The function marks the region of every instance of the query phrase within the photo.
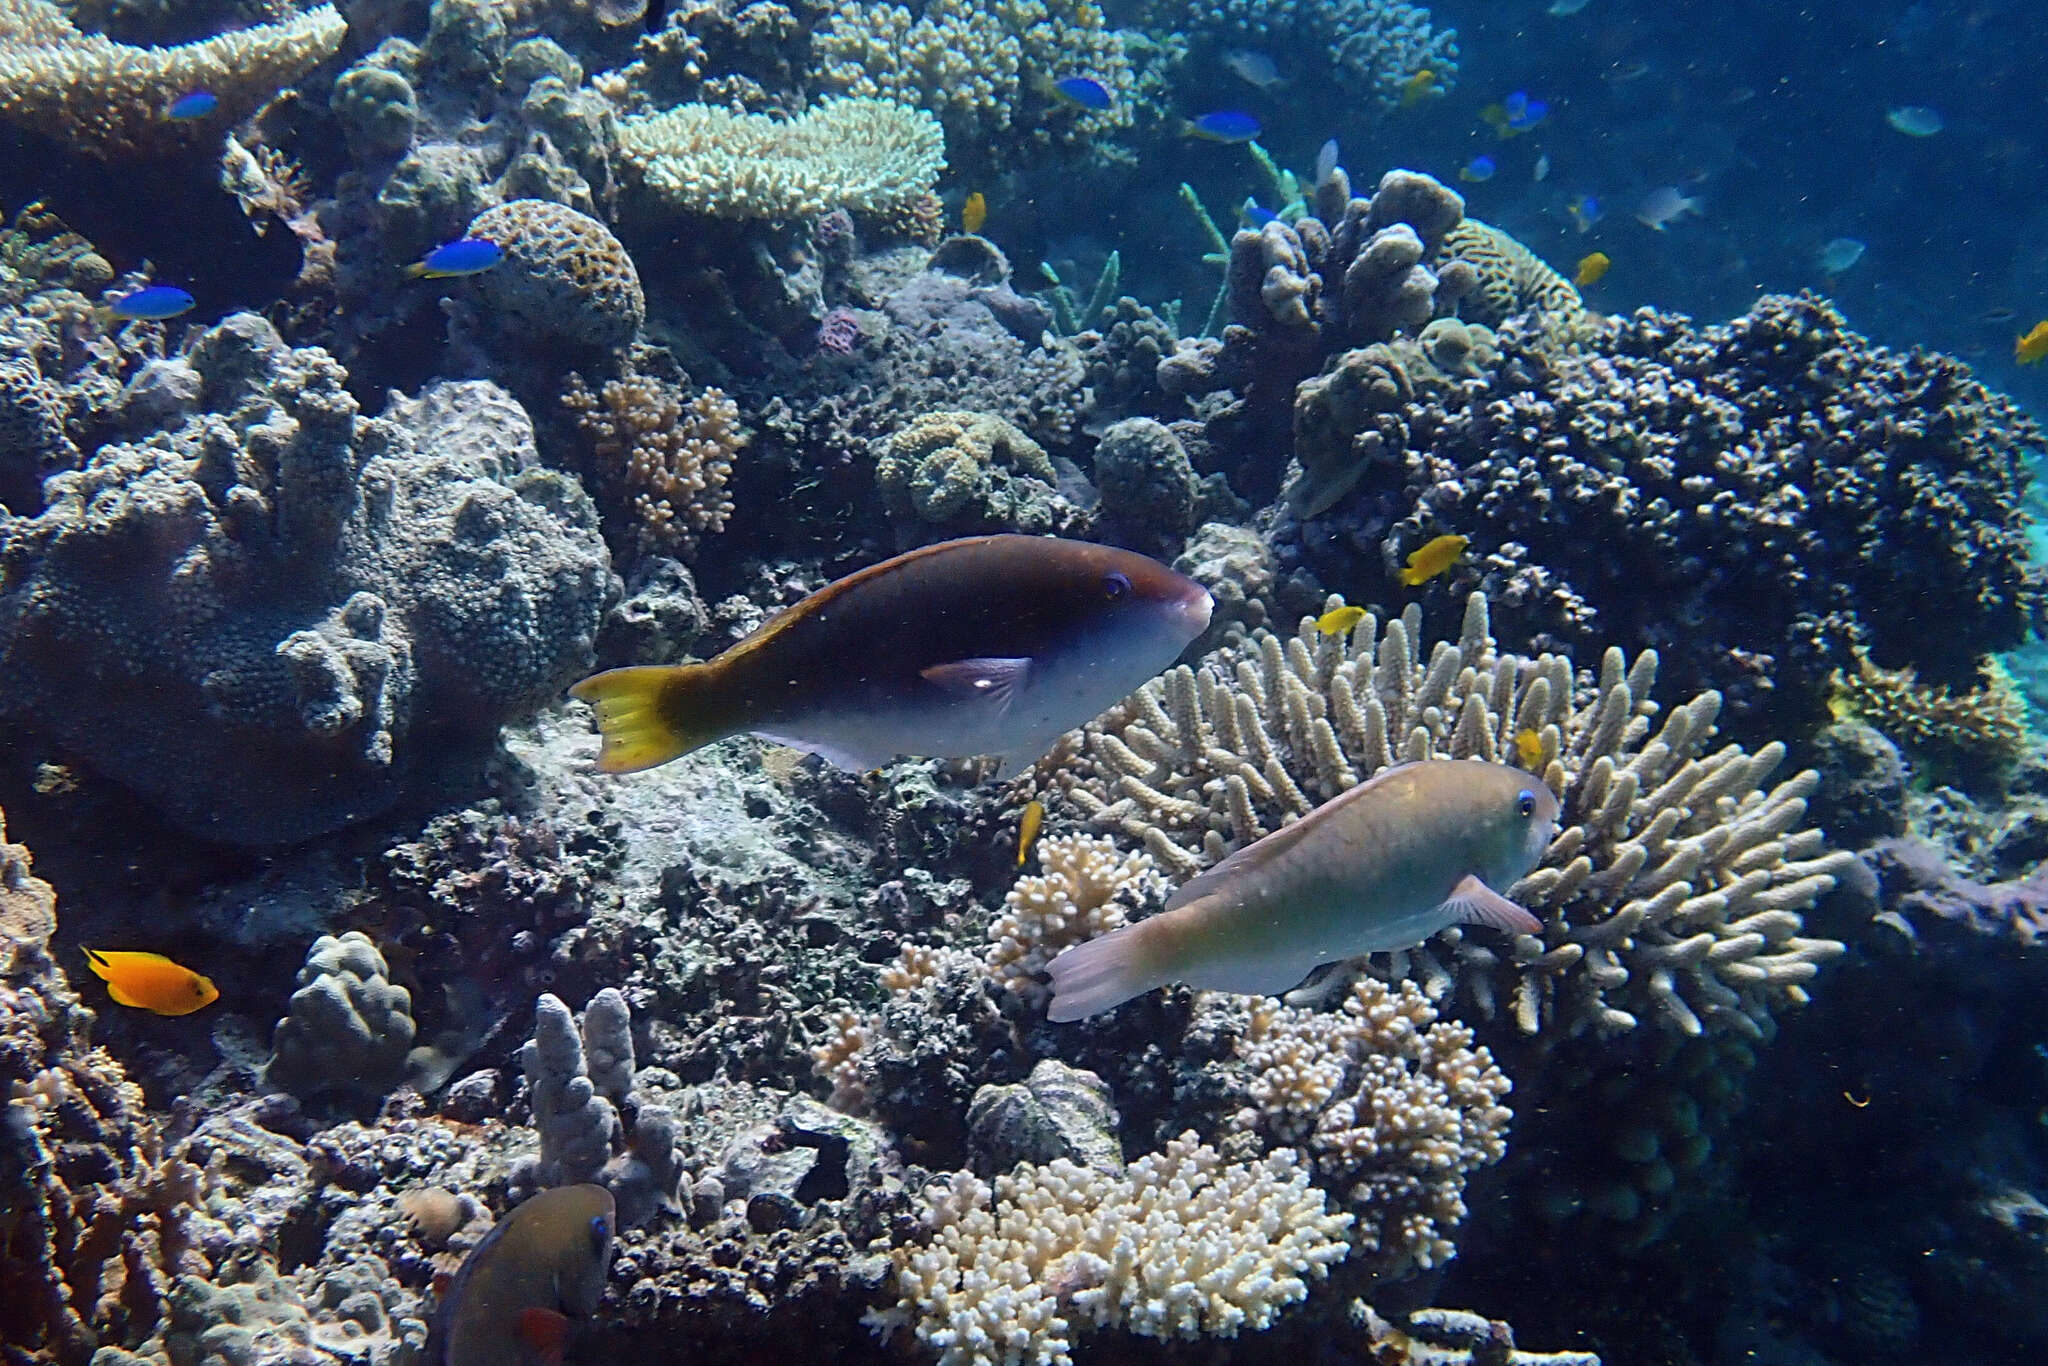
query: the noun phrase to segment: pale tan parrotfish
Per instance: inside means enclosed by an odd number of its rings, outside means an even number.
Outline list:
[[[1512,933],[1539,933],[1540,921],[1501,893],[1539,864],[1555,833],[1561,805],[1542,780],[1509,766],[1472,760],[1430,760],[1393,767],[1335,798],[1294,823],[1247,846],[1180,887],[1161,913],[1065,951],[1049,964],[1054,996],[1047,1014],[1052,1021],[1073,1021],[1104,1011],[1159,986],[1179,981],[1211,990],[1267,995],[1285,992],[1321,964],[1374,952],[1412,947],[1455,923],[1480,924]]]
[[[603,741],[597,767],[612,773],[656,766],[725,736],[750,732],[859,772],[881,767],[904,755],[956,758],[995,754],[1009,773],[1038,760],[1064,732],[1088,722],[1168,666],[1208,624],[1213,600],[1200,584],[1147,557],[1117,548],[1049,537],[994,534],[923,547],[840,579],[783,611],[709,663],[619,668],[580,681],[570,692],[593,705]]]
[[[616,1214],[613,1196],[602,1186],[582,1184],[543,1190],[509,1212],[470,1253],[441,1301],[426,1357],[433,1366],[559,1366],[574,1320],[594,1313],[603,1294],[614,1238]]]

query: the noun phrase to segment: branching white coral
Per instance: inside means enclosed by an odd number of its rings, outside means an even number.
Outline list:
[[[1350,1250],[1344,1238],[1351,1216],[1328,1213],[1295,1152],[1280,1150],[1248,1164],[1230,1164],[1189,1132],[1114,1175],[1059,1159],[1042,1167],[1024,1163],[990,1187],[964,1171],[927,1194],[930,1244],[894,1253],[901,1309],[869,1318],[884,1331],[910,1322],[921,1340],[940,1351],[939,1366],[1070,1366],[1071,1333],[1079,1326],[1122,1326],[1134,1334],[1163,1339],[1235,1335],[1266,1328]]]
[[[1035,846],[1042,873],[1020,877],[1005,898],[1005,909],[990,927],[991,944],[986,961],[993,976],[1012,991],[1039,1005],[1050,995],[1038,978],[1052,958],[1067,947],[1105,934],[1128,923],[1130,912],[1156,903],[1168,886],[1148,854],[1121,851],[1111,839],[1097,836],[1073,835],[1046,838]]]
[[[1464,1025],[1440,1021],[1416,984],[1404,981],[1394,988],[1368,977],[1354,984],[1340,1011],[1323,1012],[1286,1007],[1268,997],[1254,1000],[1236,1052],[1249,1071],[1249,1105],[1232,1119],[1232,1128],[1305,1150],[1317,1180],[1360,1219],[1353,1238],[1389,1277],[1441,1265],[1456,1253],[1449,1235],[1467,1213],[1462,1196],[1468,1174],[1503,1157],[1511,1112],[1501,1103],[1512,1085]]]
[[[1458,642],[1438,642],[1424,660],[1419,606],[1384,628],[1369,614],[1348,636],[1325,637],[1306,619],[1291,640],[1260,630],[1248,641],[1156,679],[1084,732],[1084,761],[1065,777],[1068,798],[1101,827],[1122,830],[1182,879],[1395,762],[1454,756],[1516,762],[1518,735],[1540,745],[1542,777],[1564,800],[1567,820],[1543,862],[1511,894],[1545,920],[1542,936],[1518,936],[1506,958],[1453,930],[1441,937],[1459,959],[1455,977],[1429,945],[1394,958],[1393,973],[1417,972],[1434,998],[1457,986],[1488,1016],[1505,1000],[1521,1030],[1626,1031],[1646,1014],[1688,1035],[1723,1028],[1763,1037],[1775,1006],[1804,1002],[1804,985],[1842,945],[1802,935],[1802,912],[1831,887],[1851,856],[1824,850],[1820,831],[1800,827],[1817,775],[1809,770],[1766,788],[1785,751],[1775,742],[1753,755],[1732,744],[1707,752],[1721,698],[1710,691],[1673,710],[1653,732],[1656,654],[1607,650],[1597,675],[1575,682],[1569,661],[1548,653],[1532,660],[1496,649],[1483,595],[1472,596]]]

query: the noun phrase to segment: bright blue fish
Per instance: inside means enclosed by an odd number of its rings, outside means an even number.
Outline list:
[[[1510,94],[1503,102],[1507,126],[1518,132],[1529,130],[1544,121],[1550,111],[1547,102],[1532,98],[1524,91],[1519,90]]]
[[[123,296],[106,304],[106,311],[115,318],[125,320],[163,320],[176,317],[195,307],[194,297],[188,292],[175,286],[153,285]]]
[[[1601,220],[1604,215],[1604,211],[1598,199],[1590,195],[1580,197],[1568,206],[1568,211],[1572,217],[1578,232],[1585,233]]]
[[[1112,107],[1113,99],[1110,91],[1099,81],[1088,77],[1070,77],[1054,82],[1054,90],[1061,96],[1075,104],[1092,111],[1104,111]]]
[[[408,267],[406,273],[409,277],[431,279],[461,277],[480,273],[497,265],[503,259],[504,251],[495,243],[481,238],[462,238],[437,247],[419,262]]]
[[[1202,115],[1186,123],[1186,132],[1190,135],[1211,141],[1234,144],[1248,142],[1257,137],[1263,126],[1255,116],[1241,111],[1219,111]]]
[[[1497,164],[1492,157],[1482,154],[1472,158],[1459,172],[1459,178],[1464,181],[1476,183],[1484,182],[1491,179],[1497,171]]]
[[[1269,222],[1277,221],[1278,217],[1276,213],[1257,204],[1254,198],[1248,197],[1240,207],[1240,218],[1247,227],[1258,228]]]
[[[176,121],[194,121],[206,118],[219,108],[219,99],[214,93],[203,89],[196,89],[182,95],[170,104],[165,112],[167,118]]]

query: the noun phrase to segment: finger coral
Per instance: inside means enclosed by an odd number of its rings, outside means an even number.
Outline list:
[[[629,529],[624,537],[644,553],[691,554],[702,537],[722,531],[734,509],[726,488],[733,472],[733,459],[746,443],[737,405],[720,389],[708,388],[686,401],[677,387],[643,374],[608,381],[593,395],[578,376],[572,375],[563,399],[593,443],[597,480],[608,508],[623,512]]]
[[[214,118],[223,122],[245,114],[339,48],[348,26],[334,6],[324,4],[286,19],[174,47],[131,47],[99,34],[81,34],[62,10],[47,0],[0,0],[0,120],[59,138],[76,149],[101,158],[133,157],[161,149],[186,135],[188,126],[165,118],[167,106],[190,91],[207,89],[222,103]]]
[[[920,1340],[939,1350],[940,1366],[1069,1366],[1076,1330],[1120,1326],[1132,1334],[1164,1340],[1227,1337],[1264,1329],[1348,1254],[1349,1215],[1329,1213],[1297,1155],[1285,1149],[1252,1162],[1232,1165],[1189,1132],[1115,1175],[1059,1159],[1043,1166],[1024,1164],[989,1185],[962,1171],[926,1195],[930,1243],[893,1253],[902,1307],[870,1317],[884,1331],[909,1323]]]
[[[1424,656],[1419,605],[1384,626],[1370,614],[1345,637],[1324,636],[1307,618],[1289,641],[1267,632],[1156,679],[1085,732],[1085,761],[1067,777],[1069,799],[1101,827],[1122,830],[1183,879],[1394,763],[1447,756],[1516,762],[1518,736],[1540,745],[1542,778],[1564,799],[1566,820],[1543,863],[1509,893],[1545,920],[1542,936],[1518,936],[1506,957],[1450,931],[1455,972],[1430,945],[1396,957],[1436,996],[1456,986],[1489,1016],[1504,1004],[1523,1033],[1631,1030],[1645,1017],[1688,1035],[1726,1028],[1761,1037],[1775,1007],[1804,1002],[1804,985],[1842,945],[1802,935],[1802,912],[1831,887],[1852,856],[1823,850],[1821,832],[1800,827],[1817,775],[1809,770],[1766,788],[1785,751],[1776,742],[1751,755],[1735,744],[1708,751],[1721,697],[1709,691],[1678,707],[1652,732],[1657,655],[1606,651],[1596,678],[1576,680],[1568,660],[1547,653],[1531,660],[1496,648],[1483,595],[1472,595],[1458,641],[1440,641]]]
[[[930,114],[879,99],[834,97],[791,119],[733,112],[711,105],[687,104],[656,114],[620,120],[618,134],[622,156],[637,169],[651,198],[670,210],[736,219],[789,219],[842,207],[858,213],[878,214],[907,209],[929,193],[945,163],[944,133]]]

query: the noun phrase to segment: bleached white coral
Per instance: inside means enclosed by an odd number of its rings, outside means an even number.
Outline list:
[[[1354,983],[1340,1010],[1327,1012],[1292,1008],[1266,997],[1251,1002],[1249,1023],[1235,1045],[1239,1060],[1248,1068],[1250,1105],[1233,1117],[1233,1128],[1305,1151],[1318,1181],[1359,1217],[1354,1239],[1387,1276],[1440,1266],[1456,1252],[1449,1235],[1466,1215],[1462,1192],[1469,1174],[1504,1157],[1511,1113],[1502,1103],[1512,1084],[1465,1026],[1437,1019],[1436,1011],[1413,981],[1394,988],[1368,977]]]
[[[1766,788],[1785,747],[1707,749],[1722,699],[1710,691],[1673,710],[1653,732],[1656,653],[1605,652],[1598,673],[1576,681],[1569,660],[1548,653],[1532,660],[1496,649],[1483,595],[1472,595],[1458,642],[1439,641],[1424,659],[1419,605],[1382,629],[1370,614],[1345,636],[1324,636],[1305,618],[1292,640],[1260,630],[1246,642],[1154,680],[1084,732],[1084,761],[1066,776],[1068,799],[1101,827],[1122,830],[1182,879],[1396,762],[1455,756],[1514,762],[1523,733],[1540,748],[1534,767],[1565,803],[1566,820],[1542,864],[1510,892],[1544,920],[1543,934],[1518,936],[1506,957],[1452,929],[1437,940],[1460,958],[1455,976],[1430,945],[1394,958],[1393,974],[1415,971],[1433,997],[1458,986],[1489,1016],[1505,1001],[1521,1030],[1626,1031],[1645,1015],[1689,1035],[1723,1028],[1763,1037],[1775,1006],[1805,1002],[1804,985],[1842,945],[1803,935],[1802,912],[1831,887],[1851,856],[1824,850],[1821,831],[1800,827],[1818,775],[1809,770]]]
[[[869,1320],[885,1330],[909,1321],[922,1341],[939,1350],[941,1366],[1068,1366],[1075,1328],[1120,1326],[1137,1335],[1163,1339],[1224,1336],[1266,1328],[1347,1253],[1348,1214],[1330,1214],[1295,1153],[1281,1149],[1251,1163],[1231,1164],[1189,1132],[1115,1175],[1059,1159],[1043,1166],[1022,1164],[991,1186],[964,1172],[927,1194],[931,1242],[894,1253],[902,1309]]]
[[[1109,837],[1074,835],[1045,838],[1035,846],[1042,873],[1020,877],[1005,898],[1005,909],[991,925],[987,964],[996,981],[1036,1004],[1050,995],[1038,978],[1052,958],[1067,947],[1103,935],[1127,923],[1131,911],[1157,901],[1168,887],[1148,854],[1122,851]]]
[[[191,91],[206,90],[221,100],[221,118],[241,117],[340,47],[348,24],[330,4],[291,17],[173,47],[134,47],[98,34],[81,34],[62,10],[47,0],[0,0],[0,120],[35,130],[98,157],[133,156],[170,145],[186,134],[187,126],[165,116],[170,103]]]
[[[733,219],[777,219],[816,214],[838,207],[871,214],[905,209],[930,192],[945,164],[943,132],[931,114],[878,98],[833,98],[791,119],[736,113],[708,104],[684,104],[658,114],[621,119],[619,143],[625,159],[638,167],[648,192],[673,209]]]

